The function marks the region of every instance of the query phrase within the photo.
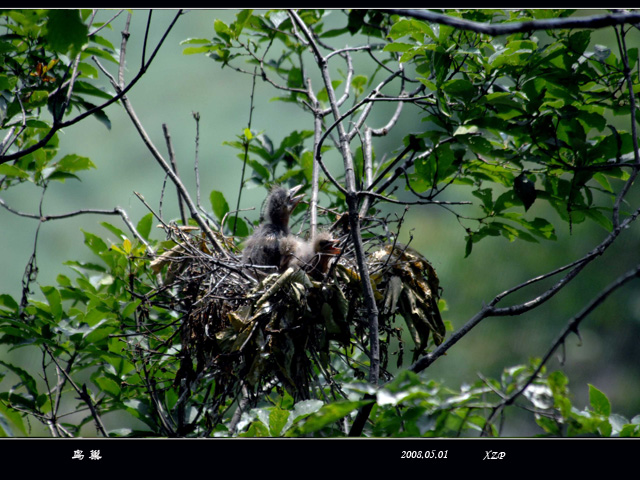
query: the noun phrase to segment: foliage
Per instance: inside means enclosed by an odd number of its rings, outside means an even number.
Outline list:
[[[69,159],[51,166],[58,141],[56,133],[65,117],[70,117],[74,110],[81,112],[92,111],[97,119],[110,128],[110,122],[103,110],[97,110],[92,97],[102,101],[111,99],[112,94],[95,86],[93,82],[98,76],[98,71],[89,61],[93,55],[117,63],[114,46],[103,37],[94,32],[90,33],[86,22],[91,15],[91,11],[59,10],[34,10],[20,11],[10,10],[2,13],[2,26],[6,31],[1,40],[2,60],[0,67],[0,129],[8,131],[2,145],[3,156],[11,145],[17,151],[28,151],[41,142],[45,143],[41,148],[22,156],[18,162],[1,165],[4,182],[12,183],[24,181],[42,182],[48,179],[63,180],[72,176],[77,169],[64,164],[77,164],[79,160]]]
[[[382,52],[396,53],[380,61],[380,65],[392,65],[397,61],[407,65],[415,76],[409,81],[422,83],[424,94],[416,99],[424,126],[415,136],[429,150],[415,161],[415,170],[408,174],[407,188],[434,199],[450,184],[466,185],[480,201],[481,214],[474,218],[475,226],[466,219],[467,255],[474,244],[488,236],[502,235],[510,240],[518,238],[528,241],[556,238],[553,225],[546,218],[527,219],[518,208],[524,201],[515,180],[525,174],[536,187],[537,199],[550,203],[564,221],[574,224],[590,219],[611,231],[612,223],[606,214],[611,210],[614,193],[612,182],[629,178],[624,168],[632,163],[633,140],[630,132],[620,130],[611,123],[612,114],[620,115],[629,110],[629,97],[621,94],[625,78],[623,59],[616,57],[609,48],[596,45],[594,51],[588,51],[591,31],[552,30],[543,35],[533,32],[515,34],[499,39],[411,19],[398,19],[389,29]],[[294,61],[307,47],[287,33],[291,20],[276,12],[261,16],[244,13],[230,26],[217,22],[214,40],[188,39],[185,54],[205,53],[226,66],[241,57],[284,80],[290,95],[278,99],[304,104],[301,66]],[[273,156],[260,145],[253,152],[271,163],[280,158],[287,176],[269,175],[260,164],[254,169],[254,179],[259,183],[306,178],[293,165],[305,166],[304,155],[290,150],[285,141]],[[493,17],[502,21],[523,20],[530,14],[522,11],[492,12],[449,12],[462,18]],[[324,31],[325,11],[306,11],[303,17],[321,38],[330,38],[348,29]],[[359,74],[350,85],[356,94],[366,85],[371,85],[387,71],[378,68],[370,78]],[[349,32],[357,31],[354,25],[372,27],[361,12],[349,15]],[[628,50],[630,72],[637,64],[637,48]],[[377,36],[382,36],[380,13],[374,12]],[[284,49],[268,58],[279,41]]]
[[[626,26],[615,27],[619,51],[591,43],[592,30],[546,29],[494,36],[414,16],[364,10],[345,12],[316,10],[255,12],[245,9],[229,24],[217,19],[210,37],[184,40],[184,54],[204,54],[222,66],[264,81],[278,91],[274,101],[296,104],[309,115],[308,126],[289,133],[276,145],[267,132],[245,131],[227,145],[234,148],[253,185],[300,184],[327,199],[319,226],[313,218],[319,205],[311,202],[311,229],[339,225],[346,233],[351,262],[340,270],[353,285],[348,302],[338,283],[298,287],[295,302],[307,327],[316,316],[327,332],[336,321],[341,338],[320,339],[322,350],[294,344],[300,356],[318,355],[302,397],[279,377],[261,370],[261,358],[284,364],[267,339],[246,368],[225,352],[187,348],[193,303],[204,302],[202,289],[194,296],[189,282],[174,281],[190,269],[167,259],[207,258],[216,269],[230,267],[220,252],[236,255],[250,229],[218,189],[209,194],[213,217],[191,209],[180,227],[160,219],[169,237],[163,241],[152,237],[153,212],[133,224],[118,210],[129,232],[105,221],[101,225],[119,240],[109,243],[103,235],[84,231],[85,246],[97,257],[94,263],[66,262],[75,276],[58,275],[57,284],[29,292],[38,274],[33,256],[25,277],[22,300],[0,294],[0,344],[37,353],[42,368],[38,374],[1,360],[0,381],[13,384],[0,392],[0,436],[31,435],[31,417],[46,426],[52,436],[77,436],[98,433],[107,436],[343,436],[354,434],[383,437],[500,436],[502,421],[515,406],[532,415],[541,436],[640,436],[640,419],[616,416],[606,395],[590,384],[590,405],[581,411],[572,404],[567,379],[561,371],[546,373],[543,359],[505,369],[500,379],[484,378],[456,390],[419,374],[452,346],[436,304],[440,293],[434,268],[416,252],[397,246],[412,263],[389,278],[381,274],[392,255],[404,217],[387,211],[388,204],[444,206],[461,223],[468,257],[477,243],[491,235],[529,242],[556,239],[557,220],[535,207],[547,202],[568,228],[590,219],[606,230],[605,249],[638,214],[635,206],[622,206],[640,165],[635,127],[639,49],[625,47]],[[120,99],[130,113],[125,87],[112,78],[113,94],[91,84],[103,70],[100,59],[125,67],[112,44],[97,33],[111,24],[94,24],[90,11],[2,11],[0,82],[0,128],[7,133],[1,146],[0,187],[5,190],[27,180],[45,189],[50,180],[65,181],[96,165],[90,159],[73,154],[58,158],[58,130],[85,117],[70,117],[73,110],[92,114],[110,128],[103,107]],[[366,117],[381,104],[390,102],[421,119],[416,131],[407,133],[391,153],[370,139],[384,136],[398,123],[395,113],[384,129],[370,127]],[[230,321],[221,330],[198,332],[202,345],[209,334],[244,349],[258,322],[229,311],[220,308]],[[541,11],[447,11],[448,17],[499,26],[542,17]],[[362,249],[378,238],[393,246],[382,259]],[[127,414],[132,420],[108,431],[101,419],[112,413]],[[317,305],[301,301],[315,289],[333,300]],[[158,154],[151,152],[178,187],[181,200],[190,200]],[[405,343],[414,347],[414,364],[406,365],[402,353]],[[599,302],[597,298],[566,331],[578,333],[577,325]],[[280,316],[281,309],[260,304],[265,317]],[[352,428],[364,411],[370,420],[360,432]],[[538,305],[526,304],[499,314],[514,315]],[[570,18],[572,11],[544,11],[547,16]],[[409,335],[393,322],[397,313],[404,317]],[[577,275],[594,255],[584,257],[570,275]],[[214,364],[238,384],[214,374]],[[255,288],[287,279],[272,277]],[[358,325],[344,328],[346,314]],[[100,107],[88,101],[91,96],[105,101]],[[492,311],[484,309],[473,326]],[[627,132],[618,117],[632,124]],[[396,354],[396,369],[388,360]]]

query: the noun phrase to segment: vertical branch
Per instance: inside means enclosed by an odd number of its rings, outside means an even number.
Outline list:
[[[22,281],[22,295],[19,310],[19,317],[23,319],[24,311],[28,303],[28,297],[31,292],[29,291],[31,283],[35,282],[38,272],[36,256],[38,243],[39,232],[42,225],[44,216],[42,207],[43,207],[44,196],[47,188],[47,184],[45,181],[39,204],[39,220],[34,237],[33,251],[25,268]]]
[[[640,154],[638,150],[638,137],[636,115],[636,106],[635,97],[629,64],[628,54],[626,46],[624,27],[620,25],[620,34],[616,28],[615,30],[618,40],[620,55],[624,66],[623,70],[629,93],[630,109],[630,116],[632,137],[634,152],[634,166],[629,178],[617,197],[614,204],[612,218],[614,228],[619,228],[620,223],[619,212],[620,204],[636,178],[640,168]]]
[[[310,238],[313,239],[317,236],[318,217],[317,212],[319,188],[319,182],[320,164],[317,160],[320,155],[320,144],[322,133],[322,123],[323,113],[320,104],[315,95],[312,88],[310,78],[307,81],[307,89],[309,98],[312,105],[312,109],[314,116],[314,137],[312,173],[312,190],[310,202]]]
[[[69,383],[79,396],[82,401],[85,402],[89,409],[94,420],[97,430],[105,437],[109,437],[96,406],[91,397],[87,389],[86,384],[83,384],[81,388],[74,382],[70,375],[70,364],[68,367],[69,371],[62,368],[57,359],[47,345],[43,344],[44,349],[55,364],[58,369],[64,376]]]
[[[327,92],[332,113],[337,125],[339,140],[339,147],[343,160],[345,175],[346,199],[348,207],[350,229],[362,284],[365,308],[369,322],[369,353],[370,363],[369,380],[373,385],[377,385],[379,381],[380,361],[380,353],[378,323],[378,313],[365,256],[360,227],[360,219],[358,211],[358,198],[356,187],[354,165],[348,135],[341,120],[341,116],[329,73],[328,62],[321,54],[313,36],[305,24],[295,11],[289,10],[289,14],[305,36],[311,47],[322,76],[323,82]],[[316,156],[320,157],[319,148],[316,152]]]
[[[364,175],[363,190],[368,191],[373,183],[373,159],[372,136],[372,130],[366,126],[363,133],[362,146],[364,169]],[[365,196],[360,209],[360,216],[366,216],[368,210],[371,202],[370,196]]]
[[[122,35],[120,52],[118,74],[118,79],[117,83],[119,90],[123,90],[125,85],[124,70],[127,43],[130,36],[129,30],[132,16],[132,12],[129,12],[126,19],[124,28],[120,35]],[[143,61],[141,68],[144,68],[144,63]],[[148,30],[148,23],[147,28]]]
[[[199,165],[199,144],[200,128],[199,130],[200,122],[200,116],[199,112],[191,112],[196,124],[196,128],[195,145],[194,171],[196,186],[196,202],[197,206],[201,208],[200,197],[200,188]]]
[[[317,211],[319,188],[319,172],[320,168],[319,163],[315,160],[315,154],[312,166],[312,189],[310,205],[310,212],[311,216],[310,221],[310,230],[312,239],[316,237],[317,233],[318,218]],[[319,145],[319,141],[322,125],[321,115],[316,111],[314,114],[314,153]]]
[[[233,227],[232,233],[235,237],[238,217],[240,210],[241,197],[244,185],[245,172],[248,158],[248,152],[250,139],[245,136],[243,141],[244,147],[244,152],[243,165],[241,175],[241,180],[240,182]],[[252,88],[250,98],[249,119],[247,129],[250,132],[252,124],[252,116],[254,108],[254,95],[255,91],[257,67],[255,67],[252,79]]]
[[[398,101],[395,112],[384,127],[377,128],[365,127],[363,145],[363,154],[365,165],[365,181],[363,190],[372,192],[374,184],[373,175],[373,159],[372,136],[382,136],[387,135],[392,128],[397,124],[404,106],[404,101]],[[367,195],[364,197],[360,211],[360,214],[365,216],[371,204],[373,197]],[[370,112],[373,103],[368,103],[360,118],[356,124],[356,128],[363,123]],[[386,81],[389,81],[404,70],[401,63],[400,68]],[[379,85],[374,92],[376,97],[385,82]],[[406,94],[402,86],[400,93],[399,98],[404,98]],[[380,180],[380,175],[376,182]],[[369,98],[375,98],[373,95]]]
[[[175,158],[175,152],[171,141],[171,137],[167,125],[163,122],[162,126],[167,145],[167,150],[169,155],[169,159],[172,167],[176,175],[179,176],[177,165]],[[187,225],[186,215],[185,214],[182,194],[178,189],[177,191],[178,203],[181,220],[183,225]]]

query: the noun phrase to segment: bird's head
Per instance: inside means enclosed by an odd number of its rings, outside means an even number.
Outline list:
[[[300,202],[305,195],[295,195],[302,187],[302,185],[298,185],[290,189],[288,189],[278,186],[273,188],[267,198],[265,216],[269,222],[284,229],[288,228],[289,217],[295,208]]]
[[[318,278],[329,272],[331,261],[343,251],[336,245],[340,242],[332,236],[327,230],[323,232],[319,232],[313,242],[313,249],[314,255],[313,260],[309,263],[310,273],[313,277]]]
[[[340,240],[333,238],[330,232],[319,232],[316,237],[313,247],[315,253],[319,254],[332,255],[336,255],[340,254],[342,250],[337,246]]]

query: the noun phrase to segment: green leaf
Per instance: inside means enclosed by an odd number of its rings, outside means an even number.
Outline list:
[[[83,49],[83,55],[94,56],[107,60],[113,63],[118,64],[118,58],[111,53],[100,48],[92,47],[87,47]]]
[[[180,45],[191,44],[209,44],[212,42],[208,39],[204,38],[189,38],[180,42]]]
[[[24,437],[28,437],[30,430],[26,429],[20,412],[9,407],[5,406],[4,402],[0,402],[0,437],[11,437],[15,436],[14,429],[17,429]]]
[[[252,15],[253,10],[249,9],[245,9],[240,12],[236,15],[236,21],[232,25],[234,28],[234,34],[235,38],[238,38],[246,24],[248,23]]]
[[[290,415],[289,411],[276,407],[271,410],[269,417],[269,429],[271,436],[275,437],[280,436],[287,421]]]
[[[325,405],[316,413],[308,417],[304,423],[299,429],[300,434],[311,433],[317,431],[329,424],[336,422],[353,411],[365,405],[373,402],[373,400],[365,400],[361,401],[343,401]]]
[[[261,422],[257,421],[258,422],[253,422],[246,432],[242,433],[237,436],[241,437],[269,437],[269,431],[266,425]]]
[[[183,54],[185,55],[189,55],[205,53],[209,53],[217,50],[217,47],[216,47],[212,45],[204,45],[206,46],[192,47],[187,47],[183,50]]]
[[[481,200],[486,211],[491,212],[493,209],[493,203],[492,196],[493,190],[489,188],[485,188],[479,189],[470,192],[475,196]]]
[[[611,232],[613,229],[613,223],[611,219],[603,214],[598,209],[593,208],[586,210],[585,209],[584,214],[591,219],[604,228],[607,232]]]
[[[249,160],[248,163],[252,168],[255,173],[257,174],[260,179],[265,181],[269,180],[271,176],[269,170],[266,168],[259,162],[255,160]]]
[[[130,318],[143,301],[139,299],[136,300],[129,303],[122,309],[121,314],[122,318]]]
[[[465,135],[474,134],[478,132],[478,127],[474,125],[468,126],[459,125],[456,129],[453,134],[454,136]]]
[[[12,296],[7,294],[0,294],[0,308],[10,312],[17,312],[19,307],[18,303],[14,300]]]
[[[136,226],[136,229],[141,236],[146,240],[149,240],[150,233],[152,228],[153,218],[154,218],[152,213],[149,213],[142,217]]]
[[[406,52],[410,50],[415,47],[413,45],[399,42],[395,42],[386,45],[383,50],[387,52]]]
[[[212,207],[213,211],[220,222],[229,211],[229,206],[224,196],[221,192],[213,190],[210,195],[210,200]]]
[[[611,415],[611,406],[609,401],[605,394],[589,383],[589,395],[590,403],[591,407],[595,413],[608,417]]]
[[[222,20],[216,19],[214,22],[214,30],[225,42],[230,43],[233,33],[229,27]]]
[[[0,365],[4,366],[10,370],[18,376],[20,380],[19,386],[24,385],[27,390],[27,392],[31,397],[33,399],[37,398],[38,394],[37,385],[35,379],[24,369],[11,364],[4,361],[0,360]]]
[[[366,85],[368,80],[367,76],[363,75],[356,75],[353,79],[351,85],[355,92],[356,92],[356,96],[360,95],[364,92],[364,88]]]
[[[5,175],[11,177],[16,177],[24,179],[28,179],[30,177],[28,173],[14,165],[6,164],[7,163],[0,165],[0,175]]]
[[[126,238],[126,234],[120,229],[112,225],[107,222],[101,222],[101,225],[108,230],[114,234],[119,238],[121,239]]]
[[[61,53],[67,53],[71,49],[71,55],[75,55],[88,41],[88,28],[82,21],[78,10],[53,9],[49,11],[49,18],[47,24],[47,38],[50,45],[53,49]]]
[[[77,81],[74,86],[74,92],[89,95],[108,100],[112,98],[112,95],[102,89],[97,87],[90,83],[82,81]]]
[[[289,18],[288,14],[284,11],[280,10],[275,10],[277,11],[273,11],[269,12],[269,19],[273,24],[275,28],[277,28],[283,23],[289,19]]]
[[[108,246],[101,238],[94,234],[87,232],[83,230],[83,232],[85,239],[85,243],[96,255],[101,256],[101,254],[108,250]]]
[[[88,345],[95,346],[115,331],[114,327],[108,324],[108,320],[103,320],[94,326],[90,330],[85,336],[85,340]]]
[[[150,409],[148,405],[144,402],[140,400],[134,399],[127,399],[124,403],[128,412],[138,419],[147,424],[150,428],[154,429],[156,426],[154,419],[150,414]]]
[[[293,422],[301,418],[306,417],[318,411],[323,405],[322,401],[318,400],[307,400],[305,401],[301,401],[295,404],[290,420]]]
[[[311,183],[313,174],[313,151],[306,151],[300,156],[299,161],[300,166],[301,166],[305,176],[308,183]]]
[[[245,221],[241,218],[234,215],[232,216],[228,216],[226,221],[226,225],[230,232],[235,232],[234,235],[238,237],[245,237],[249,235],[249,230],[247,225]]]
[[[469,81],[465,79],[454,79],[443,83],[442,88],[446,94],[452,97],[461,99],[463,102],[467,102],[471,100],[476,94],[476,89],[473,84]]]
[[[92,116],[103,124],[107,129],[111,130],[111,122],[105,111],[100,109],[93,112]],[[88,102],[84,100],[79,100],[79,104],[87,111],[93,110],[96,106],[95,104]]]
[[[121,388],[119,384],[110,378],[103,377],[96,375],[92,377],[92,381],[95,382],[102,392],[108,393],[110,395],[115,397],[119,397],[121,392]]]
[[[73,154],[69,154],[64,156],[61,160],[57,162],[56,166],[56,170],[62,172],[74,172],[82,170],[86,170],[97,167],[95,165],[89,158]]]
[[[41,290],[44,294],[50,307],[54,320],[58,321],[61,319],[63,311],[62,310],[61,296],[59,291],[55,288],[50,286],[42,286]]]

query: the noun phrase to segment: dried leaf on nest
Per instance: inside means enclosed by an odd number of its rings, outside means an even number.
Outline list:
[[[415,250],[400,244],[386,245],[372,253],[369,258],[370,266],[372,270],[372,280],[375,287],[382,314],[388,316],[398,313],[404,318],[415,345],[414,360],[426,349],[430,333],[435,344],[439,345],[444,339],[446,330],[437,305],[440,294],[439,281],[435,270],[429,262]]]
[[[153,272],[158,274],[162,271],[163,267],[168,266],[163,283],[168,284],[172,283],[176,278],[189,265],[189,261],[183,261],[183,257],[193,253],[194,249],[208,255],[212,254],[207,246],[204,234],[197,236],[186,236],[191,232],[199,230],[199,227],[191,226],[163,225],[159,225],[156,227],[165,229],[172,238],[175,245],[164,251],[150,262],[150,267]]]

